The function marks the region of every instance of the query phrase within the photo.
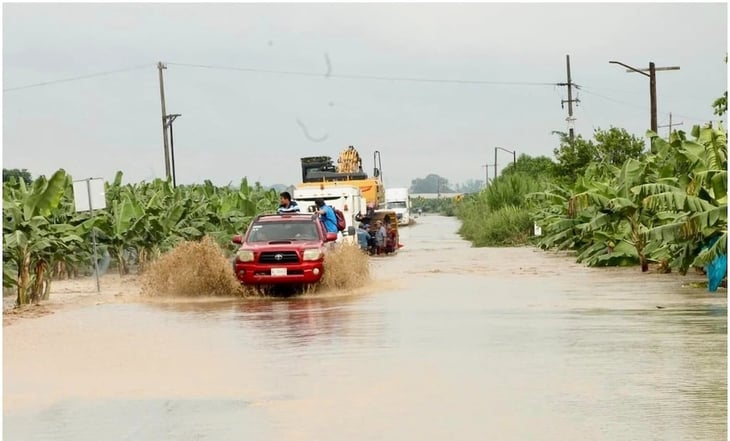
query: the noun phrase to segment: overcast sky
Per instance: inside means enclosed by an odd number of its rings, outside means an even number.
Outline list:
[[[642,137],[649,126],[649,80],[607,62],[614,59],[644,69],[651,60],[658,66],[681,66],[681,70],[657,73],[659,124],[667,124],[669,111],[685,127],[713,119],[711,103],[727,89],[727,4],[702,4],[315,4],[3,4],[3,89],[137,66],[144,68],[103,76],[3,92],[3,167],[29,169],[34,176],[64,168],[77,179],[99,176],[109,179],[121,169],[129,182],[164,177],[160,100],[156,61],[169,62],[165,77],[168,113],[183,114],[174,124],[177,182],[238,183],[243,176],[267,184],[300,182],[300,156],[333,155],[352,144],[360,151],[367,169],[372,169],[372,151],[381,151],[385,186],[409,186],[412,179],[436,172],[453,183],[484,178],[483,164],[493,162],[494,145],[533,155],[551,155],[558,141],[552,130],[565,131],[567,111],[560,108],[567,89],[549,84],[566,81],[565,55],[570,53],[573,81],[582,87],[575,113],[577,133],[589,138],[596,127],[620,126]],[[546,85],[462,84],[345,79],[324,74],[509,82],[550,83]],[[195,68],[173,63],[318,73],[322,75],[302,76]],[[511,156],[500,152],[500,168]]]

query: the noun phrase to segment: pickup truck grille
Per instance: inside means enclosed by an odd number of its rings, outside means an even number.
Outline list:
[[[259,258],[259,263],[269,263],[273,264],[292,263],[299,263],[299,257],[296,251],[282,251],[278,252],[262,252]]]

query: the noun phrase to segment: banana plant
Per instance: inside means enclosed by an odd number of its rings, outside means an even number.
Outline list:
[[[40,231],[40,237],[34,241],[34,271],[31,298],[36,301],[39,300],[48,300],[50,293],[50,289],[52,281],[52,269],[56,263],[66,261],[66,256],[72,255],[78,251],[83,245],[84,241],[78,233],[80,228],[65,224],[51,224]]]
[[[629,227],[625,230],[627,235],[621,239],[635,248],[642,272],[648,271],[649,259],[645,252],[647,244],[646,233],[653,223],[652,212],[643,206],[641,198],[631,189],[652,178],[653,171],[648,162],[644,162],[629,158],[623,165],[614,179],[608,184],[597,184],[591,189],[574,196],[571,200],[578,210],[591,206],[595,207],[599,212],[586,227],[590,231],[599,230],[610,225],[624,223]]]
[[[119,171],[112,182],[105,183],[107,209],[97,211],[93,214],[75,212],[72,181],[63,170],[58,170],[50,179],[40,178],[30,186],[13,180],[3,184],[3,286],[18,289],[18,304],[25,304],[49,297],[53,278],[75,272],[82,263],[87,266],[91,258],[90,236],[92,231],[97,232],[99,249],[107,249],[117,262],[120,274],[128,274],[131,262],[128,255],[137,255],[137,265],[142,266],[182,240],[197,240],[208,234],[216,236],[221,244],[228,243],[231,235],[245,230],[253,217],[259,213],[274,210],[279,202],[274,190],[265,191],[257,182],[252,188],[244,178],[238,187],[217,187],[208,181],[201,185],[180,186],[174,189],[169,181],[157,180],[132,184],[122,184],[123,174]]]
[[[34,298],[31,298],[31,270],[34,263],[40,253],[51,245],[47,237],[42,236],[49,226],[48,218],[54,209],[58,207],[65,192],[68,179],[65,171],[61,169],[54,173],[49,180],[42,176],[35,180],[30,189],[24,182],[20,181],[15,189],[9,186],[3,186],[3,214],[4,218],[3,231],[3,253],[9,256],[18,272],[15,281],[17,289],[17,305],[25,305],[38,300],[36,291]]]
[[[724,130],[708,127],[702,128],[696,127],[692,130],[695,141],[680,140],[673,145],[681,168],[690,170],[679,178],[662,182],[638,186],[633,190],[643,198],[644,206],[657,210],[663,210],[667,215],[668,221],[648,231],[648,236],[654,240],[679,244],[675,251],[676,263],[682,273],[686,273],[689,266],[704,266],[721,255],[727,254],[727,139]],[[659,138],[656,143],[660,149],[665,146]],[[713,241],[713,245],[702,251],[703,246]]]
[[[127,252],[134,247],[139,239],[140,231],[144,221],[144,212],[140,204],[136,201],[132,192],[128,190],[122,192],[119,200],[112,200],[111,211],[106,211],[99,217],[99,221],[95,226],[99,225],[102,240],[109,245],[110,254],[117,261],[119,274],[123,276],[129,273],[128,265]]]

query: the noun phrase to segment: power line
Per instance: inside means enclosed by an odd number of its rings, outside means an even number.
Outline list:
[[[4,92],[19,90],[30,88],[43,86],[65,82],[69,82],[74,81],[96,77],[104,76],[118,73],[136,70],[153,66],[152,64],[146,64],[137,66],[109,71],[100,72],[91,74],[43,82],[3,89]]]
[[[565,86],[567,83],[537,82],[520,82],[477,80],[445,79],[402,77],[394,77],[374,75],[342,74],[335,74],[331,73],[331,66],[328,62],[328,69],[326,73],[316,73],[312,72],[277,70],[229,66],[184,63],[168,62],[167,65],[217,70],[245,72],[252,73],[262,73],[325,78],[332,78],[386,81],[415,82],[488,85],[540,86]],[[573,82],[570,82],[574,88],[616,103],[646,110],[647,107],[634,104],[618,100],[593,92],[587,90],[583,87]],[[707,120],[684,115],[674,114],[695,121],[705,122]],[[669,114],[665,112],[658,112],[667,115]]]
[[[426,83],[472,84],[483,85],[539,86],[564,86],[566,83],[538,82],[497,81],[479,80],[447,79],[381,76],[377,75],[333,74],[330,69],[325,73],[263,69],[231,66],[182,63],[171,62],[166,64],[176,66],[220,70],[300,76],[383,81],[415,82]],[[150,63],[119,69],[36,83],[3,89],[3,92],[7,92],[62,83],[75,81],[143,69],[154,65]],[[588,94],[596,96],[615,103],[646,110],[647,107],[615,99],[592,91],[572,82],[573,87]],[[708,120],[674,113],[674,115],[695,121],[705,122]],[[611,90],[606,88],[596,87],[595,89]],[[659,112],[665,115],[669,113]]]
[[[587,94],[599,97],[612,102],[644,110],[649,109],[645,106],[639,105],[619,100],[614,99],[610,97],[597,93],[585,88],[586,87],[581,87],[580,90]],[[673,115],[682,117],[691,120],[699,122],[707,122],[709,119],[703,119],[690,116],[673,113]],[[666,112],[657,112],[667,116],[670,114]]]
[[[677,116],[688,119],[693,121],[705,123],[710,122],[712,118],[699,119],[699,118],[694,117],[681,114],[660,112],[664,114],[665,115],[672,115]]]
[[[585,120],[586,118],[590,124],[591,128],[594,130],[598,128],[599,127],[596,123],[594,119],[592,117],[591,106],[586,106],[585,101],[581,101],[582,114]]]
[[[638,92],[635,90],[619,89],[607,87],[591,85],[591,89],[596,90],[610,92],[614,92],[627,95],[636,95]],[[577,84],[575,88],[580,88]]]
[[[599,97],[612,102],[632,107],[639,109],[645,110],[649,109],[645,106],[619,100],[597,93],[585,88],[586,87],[581,87],[581,91],[587,94]]]
[[[636,95],[637,91],[633,91],[601,87],[591,85],[589,90],[584,89],[583,86],[575,85],[576,89],[578,89],[592,95],[597,96],[616,103],[638,108],[645,110],[649,110],[648,107],[626,102],[624,101],[617,100],[595,92],[595,90],[599,90],[616,92],[624,94],[629,94]],[[700,122],[706,122],[709,120],[685,115],[678,114],[671,112],[660,112],[659,113],[668,116],[671,114]]]
[[[244,72],[288,75],[314,77],[367,80],[388,81],[413,82],[443,83],[464,84],[501,85],[530,86],[555,86],[557,83],[539,82],[520,82],[498,81],[472,80],[446,79],[423,78],[403,77],[394,77],[370,75],[344,74],[334,74],[328,71],[327,73],[318,73],[299,71],[294,71],[276,70],[229,66],[166,62],[170,66],[175,66]]]

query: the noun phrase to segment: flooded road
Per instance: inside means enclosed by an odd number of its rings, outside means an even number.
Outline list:
[[[456,236],[457,220],[428,215],[400,234],[406,247],[394,258],[373,258],[374,284],[366,293],[271,300],[180,301],[161,304],[107,304],[66,311],[4,327],[4,440],[433,440],[456,439],[533,440],[723,440],[727,438],[727,293],[681,286],[693,279],[641,273],[638,269],[587,269],[566,258],[529,248],[474,249]]]

